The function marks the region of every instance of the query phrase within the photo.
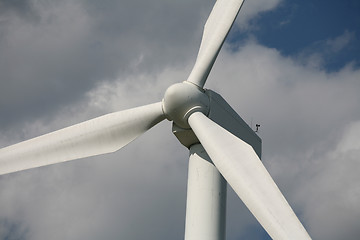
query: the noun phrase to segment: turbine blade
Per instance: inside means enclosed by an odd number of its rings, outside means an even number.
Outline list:
[[[268,233],[274,239],[286,239],[298,240],[311,239],[307,232],[293,211],[264,166],[251,146],[233,135],[215,123],[200,112],[195,112],[189,118],[189,124],[217,168],[244,203]]]
[[[0,175],[18,171],[42,166],[86,157],[113,152],[123,147],[129,143],[165,118],[162,109],[162,102],[157,103],[122,111],[109,114],[87,121],[50,133],[4,148],[0,150]]]
[[[194,66],[187,80],[199,86],[199,87],[203,87],[214,63],[224,41],[242,5],[243,0],[217,0],[214,6],[204,27],[202,39],[200,47],[196,61]]]

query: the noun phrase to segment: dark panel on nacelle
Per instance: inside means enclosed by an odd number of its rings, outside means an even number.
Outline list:
[[[231,133],[244,141],[253,147],[259,158],[261,158],[262,144],[262,140],[251,128],[231,107],[220,95],[215,92],[211,90],[206,90],[206,94],[209,96],[210,102],[210,111],[208,117]]]

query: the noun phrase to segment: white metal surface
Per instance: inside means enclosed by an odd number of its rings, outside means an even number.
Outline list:
[[[66,161],[97,155],[116,151],[124,146],[165,118],[162,109],[162,102],[152,104],[127,110],[109,114],[78,124],[35,138],[4,148],[0,150],[0,175],[13,172]]]
[[[234,22],[244,0],[217,0],[204,27],[202,39],[200,47],[196,61],[191,73],[187,80],[199,86],[199,87],[203,87],[214,63],[219,52],[227,35],[230,30],[233,23]]]
[[[188,176],[187,200],[186,211],[185,240],[224,240],[225,238],[226,197],[226,182],[219,172],[213,164],[204,149],[200,144],[196,144],[190,147],[190,154]]]
[[[311,239],[271,177],[251,146],[230,133],[209,119],[200,112],[195,112],[189,118],[189,123],[198,138],[217,168],[237,194],[268,233],[273,239],[300,240]]]
[[[163,111],[168,120],[174,121],[179,127],[186,128],[190,128],[187,122],[187,119],[190,114],[195,111],[200,111],[207,114],[209,110],[209,98],[204,92],[204,90],[191,83],[185,81],[185,82],[173,84],[167,89],[164,95],[163,101]]]
[[[261,159],[262,145],[262,140],[251,128],[237,113],[225,100],[224,98],[212,90],[206,89],[205,93],[209,96],[210,104],[211,107],[208,115],[207,116],[213,121],[250,145],[251,145],[259,157]]]

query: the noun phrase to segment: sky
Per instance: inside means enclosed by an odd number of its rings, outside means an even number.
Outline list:
[[[249,125],[260,124],[259,134],[263,142],[262,161],[313,239],[335,240],[339,239],[354,240],[360,238],[360,107],[360,2],[356,0],[316,0],[246,0],[208,79],[205,87],[220,93]],[[186,80],[194,63],[201,38],[203,26],[215,1],[109,0],[101,1],[87,0],[28,0],[12,1],[0,0],[0,148],[104,114],[160,101],[169,85]],[[164,121],[116,153],[0,176],[0,239],[8,240],[67,239],[125,239],[129,240],[152,239],[183,239],[184,234],[188,152],[171,133],[171,123]],[[232,190],[228,187],[226,236],[228,240],[264,240],[270,238]]]

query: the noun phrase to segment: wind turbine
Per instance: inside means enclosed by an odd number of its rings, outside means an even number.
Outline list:
[[[203,87],[224,41],[242,5],[243,0],[217,0],[205,25],[199,52],[194,66],[187,80],[173,85],[167,89],[161,102],[109,114],[50,133],[10,146],[0,149],[0,174],[6,174],[23,170],[116,151],[123,147],[158,123],[165,119],[173,122],[173,132],[180,142],[190,150],[186,215],[185,239],[190,240],[206,239],[211,240],[225,239],[226,181],[230,185],[255,217],[273,239],[311,239],[307,232],[280,191],[261,161],[261,140],[257,135],[230,106],[220,95]]]

